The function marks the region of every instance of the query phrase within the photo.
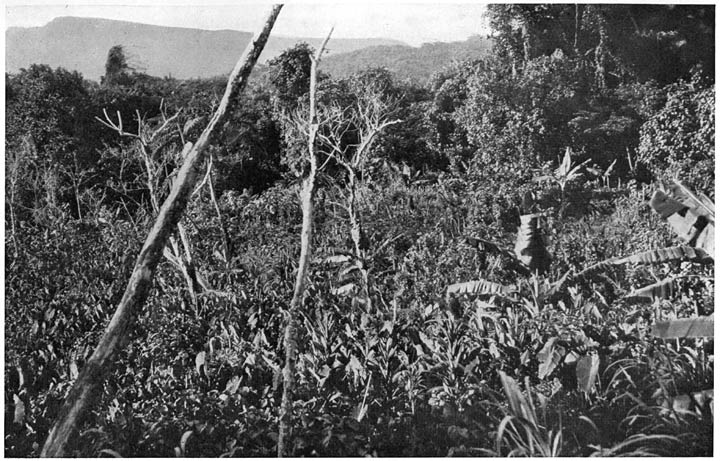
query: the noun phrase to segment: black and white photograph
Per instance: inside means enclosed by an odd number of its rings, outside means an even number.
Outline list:
[[[530,3],[326,1],[130,0],[5,0],[4,115],[4,456],[9,458],[344,457],[713,457],[714,404],[715,3]]]

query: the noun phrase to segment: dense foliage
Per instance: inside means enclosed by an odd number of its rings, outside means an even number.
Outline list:
[[[313,263],[301,316],[291,451],[295,456],[596,455],[711,456],[714,415],[706,391],[713,389],[713,338],[664,340],[651,333],[655,321],[714,313],[713,265],[700,252],[671,257],[654,251],[679,244],[670,227],[646,205],[652,191],[674,177],[714,199],[714,25],[709,6],[501,5],[489,9],[496,44],[492,55],[438,69],[425,86],[395,79],[387,69],[368,68],[341,79],[322,74],[318,87],[321,134],[349,156],[362,136],[362,103],[373,102],[386,120],[401,120],[378,135],[353,187],[363,224],[366,278],[362,281],[354,264],[349,213],[342,201],[350,180],[326,143],[318,143],[328,162],[317,196]],[[298,263],[301,211],[298,196],[306,140],[297,123],[307,105],[311,48],[301,43],[255,72],[252,83],[211,149],[212,169],[198,188],[183,219],[184,240],[198,285],[198,297],[191,296],[184,275],[170,257],[161,263],[150,296],[110,373],[97,403],[70,448],[76,456],[275,456],[282,387],[283,329]],[[120,300],[137,253],[154,220],[155,204],[166,197],[184,144],[196,140],[224,89],[223,79],[181,81],[133,72],[119,46],[108,54],[106,78],[98,85],[66,70],[37,65],[6,76],[5,456],[37,456],[65,397]],[[547,264],[534,274],[505,248],[521,247],[520,215],[542,214],[531,239],[547,253]],[[682,58],[674,68],[637,59],[651,36],[661,39],[658,54],[674,49]],[[668,279],[676,281],[673,291],[647,299],[637,289]],[[641,252],[654,254],[621,263],[620,258]]]

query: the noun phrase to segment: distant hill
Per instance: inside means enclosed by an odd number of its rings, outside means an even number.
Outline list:
[[[129,62],[139,70],[151,75],[162,77],[170,75],[179,79],[212,77],[229,73],[252,36],[249,32],[226,30],[215,31],[150,25],[121,21],[91,18],[60,17],[41,27],[27,28],[8,28],[6,32],[6,72],[15,72],[34,63],[80,71],[86,79],[97,80],[104,74],[104,66],[108,51],[114,45],[123,45],[129,58]],[[356,51],[363,48],[381,46],[397,46],[410,48],[401,41],[378,38],[364,39],[332,39],[329,55]],[[282,37],[271,35],[259,62],[264,62],[301,41],[317,47],[322,38]]]
[[[417,83],[425,83],[432,74],[455,61],[480,58],[486,55],[490,50],[492,44],[490,40],[479,36],[474,36],[465,41],[445,43],[445,42],[426,43],[419,47],[413,47],[405,45],[384,45],[365,48],[346,53],[330,56],[323,60],[322,70],[336,77],[344,77],[363,69],[370,67],[385,67],[393,73],[398,79],[408,79]]]

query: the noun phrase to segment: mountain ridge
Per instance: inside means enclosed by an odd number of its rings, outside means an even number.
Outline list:
[[[148,74],[162,77],[170,75],[179,79],[211,77],[226,74],[231,70],[238,57],[252,37],[252,33],[226,29],[212,30],[156,25],[99,18],[83,18],[67,16],[55,18],[44,26],[27,28],[11,27],[6,30],[6,72],[15,72],[34,63],[39,63],[80,71],[87,79],[98,80],[103,73],[108,50],[115,45],[123,45],[130,58],[131,63]],[[323,38],[305,37],[271,36],[259,61],[264,62],[278,55],[284,50],[303,41],[315,46],[320,46]],[[328,55],[352,51],[360,48],[382,44],[406,44],[398,40],[379,38],[357,39],[339,39],[334,39]]]
[[[206,78],[227,75],[252,37],[252,33],[227,29],[210,30],[171,26],[163,26],[101,18],[90,18],[63,16],[54,19],[43,26],[26,28],[11,27],[6,30],[6,72],[16,72],[33,64],[42,64],[79,71],[86,79],[98,81],[103,74],[108,50],[114,45],[123,45],[131,67],[157,77],[171,76],[179,79]],[[424,82],[436,70],[455,60],[479,58],[489,49],[489,41],[473,36],[464,42],[434,42],[415,47],[398,40],[382,38],[369,38],[355,39],[333,38],[323,63],[323,71],[338,77],[343,77],[368,67],[386,67],[399,78]],[[272,35],[259,59],[262,64],[298,43],[305,42],[314,47],[318,47],[324,38],[281,36]]]

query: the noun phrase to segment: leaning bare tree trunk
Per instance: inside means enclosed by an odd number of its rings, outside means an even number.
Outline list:
[[[265,45],[282,5],[274,5],[260,33],[254,37],[231,73],[224,95],[217,110],[207,126],[187,155],[174,183],[169,196],[165,201],[138,257],[132,274],[123,297],[99,344],[70,391],[58,418],[45,443],[41,453],[41,457],[59,457],[68,456],[67,449],[68,441],[77,431],[77,426],[101,390],[110,362],[147,298],[156,268],[169,236],[175,229],[184,211],[205,159],[205,152],[227,117],[229,104],[236,103],[239,94],[245,87],[251,72]]]
[[[316,109],[316,95],[317,67],[332,32],[331,30],[312,60],[310,79],[310,93],[308,149],[308,157],[310,168],[308,175],[304,180],[301,195],[303,218],[301,234],[301,252],[293,296],[287,314],[284,342],[286,357],[283,373],[283,393],[281,403],[277,451],[278,457],[284,457],[286,450],[286,442],[291,428],[295,370],[297,350],[297,313],[303,300],[311,255],[311,246],[313,231],[313,222],[314,198],[318,166],[315,150],[315,145],[318,129],[318,123]]]

